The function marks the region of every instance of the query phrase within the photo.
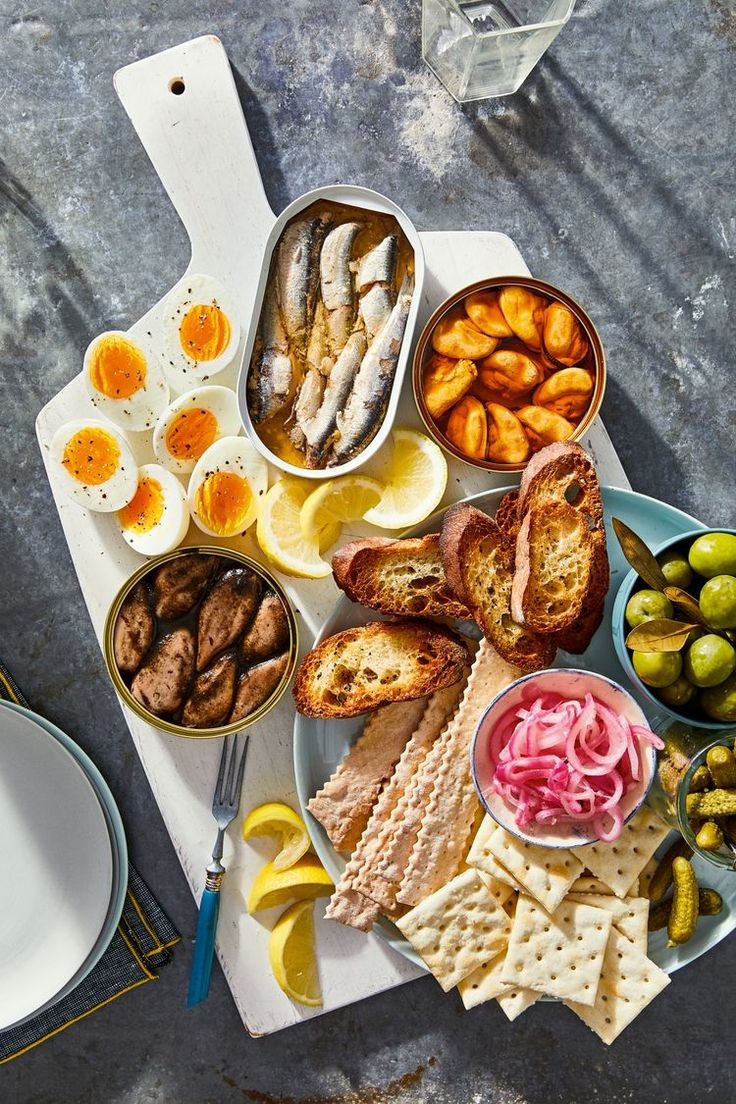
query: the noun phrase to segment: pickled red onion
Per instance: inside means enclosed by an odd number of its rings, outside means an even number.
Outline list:
[[[521,828],[566,824],[589,825],[593,836],[605,842],[616,840],[623,829],[622,801],[642,777],[640,747],[648,745],[661,750],[663,741],[643,725],[630,724],[626,718],[589,693],[581,700],[564,698],[559,694],[547,692],[533,700],[507,710],[495,726],[490,736],[490,756],[495,768],[493,788],[515,811],[515,822]]]

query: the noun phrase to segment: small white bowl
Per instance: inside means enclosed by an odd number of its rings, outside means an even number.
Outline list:
[[[474,782],[481,802],[488,813],[499,825],[523,841],[551,848],[572,848],[595,842],[597,837],[574,825],[564,824],[526,831],[515,824],[515,811],[492,787],[495,770],[490,758],[490,739],[495,724],[509,709],[534,700],[543,692],[555,692],[569,699],[581,699],[589,692],[633,724],[649,727],[646,717],[632,696],[621,686],[607,677],[579,669],[550,669],[524,676],[499,693],[490,703],[476,729],[471,750],[471,766]],[[643,777],[624,797],[621,804],[625,823],[632,816],[645,800],[654,777],[656,762],[656,752],[652,745],[639,746]]]

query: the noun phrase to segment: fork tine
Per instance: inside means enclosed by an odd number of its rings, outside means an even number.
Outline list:
[[[238,745],[237,744],[237,733],[233,740],[232,752],[228,766],[226,778],[220,798],[220,804],[225,805],[231,804],[229,797],[232,790],[236,769]]]
[[[229,746],[229,736],[225,735],[219,766],[217,779],[213,801],[213,805],[222,803],[223,788],[223,784],[228,756]]]
[[[249,734],[247,731],[244,736],[244,740],[237,772],[237,776],[234,787],[230,792],[229,804],[234,807],[236,814],[239,809],[244,772],[249,740]],[[237,752],[237,746],[233,756],[233,761],[235,760]]]

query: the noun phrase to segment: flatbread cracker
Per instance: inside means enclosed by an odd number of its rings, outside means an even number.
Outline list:
[[[518,988],[513,988],[499,995],[496,999],[499,1006],[510,1021],[513,1021],[541,998],[542,994],[530,989]]]
[[[458,988],[464,1007],[468,1010],[513,990],[513,986],[501,979],[501,975],[505,957],[505,948],[500,954],[479,966],[458,983]]]
[[[603,964],[597,996],[592,1008],[566,999],[564,1003],[573,1011],[609,1046],[633,1020],[670,982],[668,975],[649,959],[623,935],[614,928],[611,933]]]
[[[326,784],[308,803],[308,810],[322,825],[336,850],[349,852],[354,849],[367,825],[374,804],[381,788],[390,776],[408,740],[417,727],[427,704],[427,697],[411,701],[392,703],[377,710],[368,717],[362,733]]]
[[[620,837],[615,842],[590,844],[575,850],[579,857],[593,874],[610,887],[617,896],[623,898],[629,893],[634,883],[658,847],[671,830],[648,806],[642,806],[624,826]]]
[[[591,906],[564,901],[554,914],[550,915],[532,898],[522,894],[518,901],[501,978],[517,987],[533,989],[537,992],[574,1000],[590,1005],[594,1003],[606,946],[612,926],[611,914]]]
[[[459,875],[397,921],[397,927],[417,951],[444,990],[448,991],[479,966],[493,956],[494,948],[503,949],[509,937],[511,923],[503,908],[499,906],[475,870],[469,870]]]
[[[502,689],[517,679],[521,672],[501,658],[484,638],[478,648],[463,697],[457,712],[448,725],[442,756],[413,850],[397,896],[399,902],[414,906],[447,882],[459,867],[474,818],[478,800],[470,767],[470,746],[478,723],[489,702]]]
[[[455,685],[438,691],[431,695],[416,730],[408,740],[390,780],[380,793],[364,832],[346,867],[326,910],[326,917],[365,931],[371,929],[380,912],[380,904],[375,901],[370,891],[376,863],[379,859],[387,836],[391,831],[392,817],[409,781],[427,754],[429,749],[456,707],[464,688],[463,681]]]
[[[523,887],[499,862],[488,846],[488,842],[497,826],[490,816],[486,815],[482,820],[467,856],[467,863],[498,881],[504,882],[511,888],[517,891],[521,891]]]
[[[527,893],[539,901],[548,912],[552,913],[564,898],[575,880],[582,873],[583,865],[572,851],[562,848],[549,848],[529,843],[514,836],[499,826],[495,830],[486,844],[495,857],[522,885]]]
[[[584,873],[581,877],[577,878],[570,888],[570,893],[587,893],[599,895],[614,895],[610,887],[598,879]]]
[[[491,894],[498,904],[505,907],[509,899],[516,896],[516,891],[508,884],[499,880],[492,876],[488,875],[485,871],[477,870],[478,875],[485,884]]]
[[[568,895],[567,900],[600,908],[611,913],[614,926],[637,946],[642,953],[646,954],[648,947],[648,931],[649,899],[629,897],[621,899],[613,895],[577,894],[572,893]]]

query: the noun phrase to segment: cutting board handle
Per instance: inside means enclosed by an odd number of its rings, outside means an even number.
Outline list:
[[[191,269],[225,277],[235,272],[242,277],[243,255],[248,254],[255,281],[261,266],[263,246],[276,218],[267,201],[225,48],[215,35],[203,36],[119,69],[113,78],[116,91],[188,234],[192,245]]]

